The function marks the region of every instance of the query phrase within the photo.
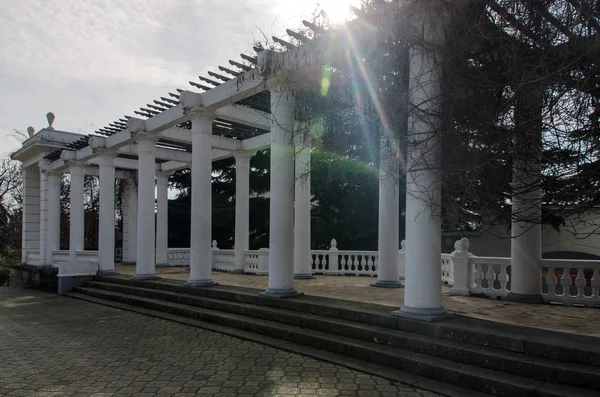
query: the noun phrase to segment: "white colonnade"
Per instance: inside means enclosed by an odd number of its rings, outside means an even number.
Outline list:
[[[294,286],[294,222],[293,218],[294,210],[294,150],[293,141],[295,98],[289,86],[282,85],[271,88],[271,128],[270,191],[269,254],[268,286],[263,294],[267,296],[279,297],[294,296],[298,294]]]
[[[114,164],[115,154],[111,153],[104,153],[99,158],[99,181],[100,187],[99,198],[100,202],[99,221],[98,256],[98,274],[103,275],[112,275],[116,274],[114,261],[115,243],[115,169]]]
[[[405,285],[404,304],[396,315],[431,321],[445,317],[447,312],[442,303],[440,275],[441,231],[441,187],[440,172],[441,152],[440,129],[441,85],[441,54],[437,45],[443,38],[443,25],[441,18],[433,23],[431,17],[425,17],[419,30],[423,32],[425,45],[414,45],[409,52],[409,96],[413,109],[409,118],[407,154],[406,193],[406,234]],[[427,10],[428,15],[433,10]]]
[[[156,267],[168,267],[168,202],[169,172],[157,172],[156,175],[157,184],[156,192],[156,250]]]
[[[155,203],[155,165],[156,137],[150,136],[143,134],[139,134],[137,138],[138,154],[138,209],[137,226],[137,251],[135,279],[141,280],[154,279],[158,278],[155,272],[155,221],[154,217]]]
[[[295,149],[295,153],[294,222],[294,277],[297,279],[310,279],[314,278],[311,267],[311,253],[310,212],[311,188],[310,179],[311,157],[311,137],[310,132],[303,129],[297,129],[295,138],[296,142]]]
[[[235,181],[236,185],[235,192],[235,239],[234,250],[235,252],[233,273],[244,273],[245,265],[245,251],[249,249],[249,192],[250,160],[253,153],[245,152],[234,152],[236,174]]]
[[[71,179],[70,186],[70,220],[69,243],[69,260],[72,264],[77,262],[77,251],[84,250],[84,200],[84,165],[73,161],[69,166],[69,171]]]
[[[212,189],[211,185],[212,171],[212,126],[215,115],[209,112],[201,111],[193,114],[191,121],[192,125],[192,157],[191,180],[191,228],[190,251],[190,276],[186,285],[193,286],[210,286],[215,284],[211,277],[212,267]]]

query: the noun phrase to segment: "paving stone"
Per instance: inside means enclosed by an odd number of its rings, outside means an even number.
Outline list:
[[[420,396],[437,397],[434,393],[422,393],[406,385],[394,385],[388,381],[339,366],[220,334],[160,319],[36,291],[10,287],[0,287],[0,333],[2,340],[0,347],[0,395],[15,396],[64,397],[173,396],[182,397],[199,395],[224,397],[267,396],[356,396],[358,387],[359,396],[381,397],[385,394],[406,397]]]

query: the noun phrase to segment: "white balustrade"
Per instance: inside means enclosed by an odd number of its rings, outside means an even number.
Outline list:
[[[442,283],[451,287],[451,295],[480,295],[493,298],[502,298],[510,293],[511,258],[476,256],[469,252],[469,240],[464,238],[456,242],[454,252],[450,254],[441,254],[440,269]],[[600,261],[588,260],[558,260],[542,259],[540,266],[540,275],[543,284],[542,293],[545,302],[592,307],[600,307]],[[336,241],[332,240],[330,250],[311,250],[311,269],[314,274],[372,276],[377,276],[378,255],[377,251],[354,251],[338,250]],[[258,250],[245,250],[245,274],[268,275],[269,250],[265,248]],[[234,250],[220,250],[213,241],[213,269],[219,271],[233,271],[235,257]],[[168,252],[169,266],[189,266],[190,248],[170,248]],[[400,274],[403,275],[405,247],[403,243],[398,258]],[[55,262],[68,258],[68,251],[54,251]],[[39,258],[39,250],[28,250],[28,258]],[[78,255],[94,257],[97,253],[90,251],[80,251]]]
[[[441,253],[441,279],[442,283],[449,285],[454,285],[454,273],[453,260],[451,254],[447,254]]]
[[[235,266],[235,253],[233,249],[221,250],[215,250],[213,247],[213,258],[212,269],[218,271],[230,272],[234,270]]]
[[[338,253],[339,259],[339,267],[338,274],[348,275],[349,274],[354,275],[377,276],[378,252],[376,251],[345,251],[345,250]]]
[[[257,250],[249,250],[245,251],[245,273],[259,275],[268,275],[268,265],[269,249],[264,248]]]
[[[167,257],[169,266],[190,266],[190,248],[169,248],[167,253]]]
[[[545,302],[550,303],[560,303],[569,305],[596,307],[600,306],[600,261],[596,260],[543,259],[541,260],[542,294]]]
[[[510,271],[511,259],[499,257],[482,257],[474,256],[469,259],[468,278],[467,284],[471,294],[482,295],[493,298],[504,297],[510,292]]]

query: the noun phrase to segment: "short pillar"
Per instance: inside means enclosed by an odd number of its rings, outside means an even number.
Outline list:
[[[155,148],[156,138],[142,133],[138,133],[137,138],[138,160],[138,191],[137,222],[137,248],[136,273],[133,279],[138,280],[142,280],[155,279],[159,278],[155,272],[155,222],[154,218],[155,204],[155,177],[156,165],[155,158],[156,146]]]
[[[394,138],[384,131],[381,141],[379,176],[379,202],[378,225],[378,256],[377,281],[371,286],[387,288],[398,288],[403,287],[399,280],[398,256],[399,248],[399,169],[398,146]]]
[[[166,172],[157,172],[156,176],[157,180],[157,188],[156,235],[156,267],[168,267],[168,195],[169,179],[170,173]]]
[[[416,22],[418,31],[424,34],[423,41],[432,45],[416,45],[411,48],[409,55],[409,96],[413,107],[409,119],[409,127],[407,147],[406,200],[406,265],[404,305],[394,315],[427,321],[433,321],[445,318],[448,314],[442,303],[442,289],[440,276],[441,258],[441,180],[440,176],[441,146],[439,133],[442,89],[441,85],[442,73],[442,54],[437,50],[443,40],[443,26],[442,9],[423,3],[422,7],[423,19]]]
[[[212,233],[212,126],[215,115],[209,112],[196,112],[191,119],[192,127],[191,132],[192,136],[191,205],[191,228],[190,251],[190,277],[186,285],[197,287],[202,287],[216,285],[212,278],[212,251],[211,247]]]
[[[453,285],[450,291],[450,295],[469,296],[469,288],[471,280],[469,265],[469,261],[473,254],[469,250],[470,241],[466,238],[463,238],[455,243],[455,249],[451,254],[452,261]]]
[[[315,278],[312,273],[311,264],[311,259],[310,208],[311,190],[310,185],[311,151],[311,142],[310,131],[301,130],[303,131],[296,131],[295,160],[295,172],[294,231],[294,277],[297,279],[311,279]]]
[[[70,220],[69,243],[69,262],[73,264],[77,264],[77,251],[84,250],[84,169],[82,164],[72,162],[69,166],[69,171],[71,179],[70,184]]]
[[[253,153],[245,152],[234,152],[236,172],[235,214],[235,241],[234,250],[235,256],[233,273],[244,273],[245,265],[245,253],[249,247],[249,178],[250,168],[249,164]]]
[[[98,272],[99,275],[116,275],[114,259],[115,259],[115,207],[114,203],[115,199],[115,170],[114,161],[115,155],[111,153],[106,153],[98,156],[99,174],[99,184],[100,188],[99,197],[100,210],[99,215],[99,231],[98,254],[98,261],[99,265]]]
[[[293,223],[294,207],[294,155],[293,138],[295,99],[290,87],[284,85],[273,87],[270,92],[271,98],[271,148],[270,171],[270,215],[269,238],[269,263],[268,286],[263,295],[273,297],[287,297],[297,295],[297,291],[294,287],[294,227]]]

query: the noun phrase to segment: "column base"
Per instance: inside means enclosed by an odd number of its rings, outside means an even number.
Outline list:
[[[404,288],[404,286],[400,281],[386,280],[377,280],[376,282],[371,284],[370,286],[374,287],[385,288]]]
[[[185,283],[184,286],[195,287],[207,287],[216,286],[218,285],[214,280],[210,279],[207,279],[203,280],[190,280]]]
[[[164,268],[169,267],[169,264],[167,263],[159,263],[155,264],[155,267],[158,268]]]
[[[447,311],[443,306],[438,308],[414,308],[406,306],[402,306],[400,310],[392,312],[392,316],[405,318],[422,321],[430,322],[434,322],[443,320],[454,317],[455,314]]]
[[[468,288],[467,289],[463,289],[457,288],[452,287],[450,290],[450,295],[453,296],[470,296],[470,292]]]
[[[154,274],[136,274],[130,279],[135,280],[156,280],[161,278],[158,275]]]
[[[310,279],[315,279],[316,277],[311,273],[296,273],[298,274],[294,274],[294,278],[297,279],[305,280]]]
[[[295,288],[291,287],[292,288],[284,288],[280,289],[274,288],[268,288],[263,292],[259,293],[260,296],[272,298],[279,298],[277,299],[296,297],[304,295],[303,293],[299,293]]]
[[[524,294],[510,292],[503,300],[511,302],[515,302],[531,304],[541,304],[545,303],[541,294]]]
[[[100,276],[113,276],[119,274],[114,270],[98,270],[97,275]]]
[[[234,269],[230,272],[233,274],[245,274],[245,270],[243,269]]]

